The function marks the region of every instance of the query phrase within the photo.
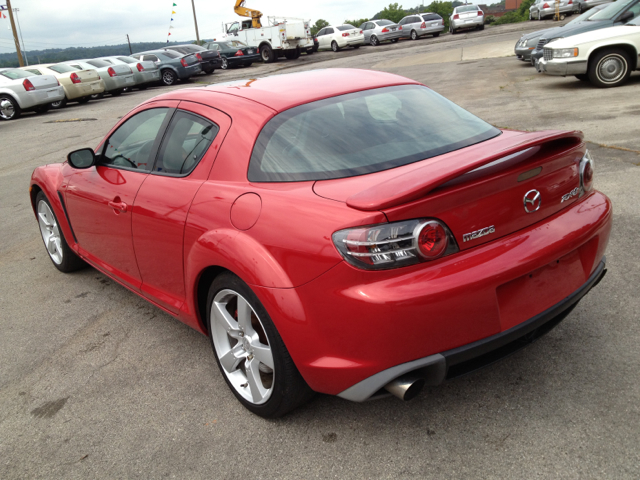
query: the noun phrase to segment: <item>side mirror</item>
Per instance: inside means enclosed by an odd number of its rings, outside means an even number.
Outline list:
[[[94,165],[96,161],[96,157],[94,151],[90,148],[86,148],[78,150],[72,152],[67,155],[67,159],[69,163],[73,168],[80,169],[85,169],[90,167]]]
[[[617,21],[623,23],[625,23],[634,18],[634,13],[631,11],[626,11],[625,13],[621,15]]]

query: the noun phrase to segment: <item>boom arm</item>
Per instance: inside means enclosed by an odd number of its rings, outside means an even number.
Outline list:
[[[260,28],[262,27],[260,19],[262,16],[262,12],[244,7],[245,0],[236,0],[234,10],[239,16],[248,17],[252,18],[252,28]]]

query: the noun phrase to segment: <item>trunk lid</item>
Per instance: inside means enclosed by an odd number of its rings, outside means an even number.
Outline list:
[[[183,57],[182,58],[184,59],[188,66],[191,66],[199,63],[199,61],[195,55],[194,54],[190,54]]]
[[[147,71],[154,71],[158,70],[158,66],[152,61],[141,61],[137,62],[140,63],[146,72]],[[137,69],[137,65],[132,64],[132,69],[135,68]]]
[[[122,76],[129,75],[133,74],[131,68],[127,65],[119,64],[115,64],[110,66],[115,71],[117,76]],[[133,68],[135,68],[135,65],[133,65]]]
[[[553,131],[529,133],[505,131],[501,136],[464,149],[394,169],[363,176],[315,182],[314,190],[319,196],[345,202],[352,208],[365,211],[380,210],[392,221],[429,217],[440,219],[450,228],[461,250],[467,249],[508,234],[538,222],[577,201],[579,188],[579,164],[586,151],[581,132],[561,132]],[[529,214],[525,209],[525,195],[532,203],[528,203]]]
[[[82,82],[88,82],[95,81],[101,79],[96,69],[88,69],[84,70],[80,70],[75,72],[69,72],[69,77],[72,73],[76,73]]]
[[[55,76],[51,75],[33,75],[27,78],[36,90],[42,90],[51,88],[56,87],[59,85],[57,80]]]

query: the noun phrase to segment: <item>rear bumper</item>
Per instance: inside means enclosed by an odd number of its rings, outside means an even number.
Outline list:
[[[388,41],[396,39],[401,38],[403,34],[403,32],[399,30],[391,31],[393,32],[375,34],[379,40],[380,41]]]
[[[454,29],[467,28],[474,28],[484,24],[484,16],[478,16],[471,19],[466,19],[454,20],[451,22]]]
[[[364,43],[364,35],[363,35],[351,40],[350,37],[347,41],[347,46],[354,46],[363,45]]]
[[[196,64],[191,66],[185,67],[181,67],[177,69],[178,78],[182,80],[190,78],[190,77],[199,73],[202,71],[200,64]]]
[[[233,56],[231,57],[227,57],[227,61],[229,66],[244,65],[249,63],[260,62],[261,58],[260,54],[254,54],[252,55],[245,55],[237,57]]]
[[[514,50],[516,57],[520,60],[524,61],[529,62],[531,58],[531,54],[534,50],[527,47],[516,47]]]
[[[62,100],[65,96],[64,90],[62,86],[55,87],[27,92],[18,96],[18,102],[21,109],[26,110],[41,105]]]
[[[417,377],[424,378],[426,385],[434,386],[484,367],[502,359],[529,345],[558,325],[587,293],[602,280],[606,273],[606,260],[604,257],[588,280],[579,288],[560,302],[526,321],[508,330],[492,336],[457,348],[390,368],[364,380],[337,395],[348,400],[359,402],[388,395],[383,389],[385,385],[404,374],[411,373]]]
[[[587,66],[587,61],[575,61],[571,62],[552,60],[554,61],[546,61],[543,57],[538,63],[538,67],[539,71],[550,75],[559,76],[586,74],[588,65]]]
[[[65,93],[68,100],[71,100],[84,97],[95,94],[103,93],[105,90],[105,85],[104,80],[101,79],[90,82],[83,82],[79,84],[64,85],[65,89]]]
[[[552,7],[547,9],[540,9],[540,11],[541,17],[554,16],[555,14],[555,6]],[[559,10],[561,14],[562,13],[569,13],[573,12],[576,8],[576,6],[572,4],[570,5],[561,6]]]

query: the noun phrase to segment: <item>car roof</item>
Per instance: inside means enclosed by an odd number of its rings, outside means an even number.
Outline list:
[[[331,68],[333,69],[315,70],[269,76],[257,79],[247,79],[229,82],[213,84],[206,87],[197,87],[193,89],[176,90],[154,98],[153,100],[170,99],[177,99],[182,93],[192,98],[194,93],[216,93],[236,96],[259,103],[279,112],[304,104],[330,97],[366,90],[398,85],[420,85],[420,83],[394,74],[369,70]],[[206,104],[206,96],[198,95],[201,102]]]

